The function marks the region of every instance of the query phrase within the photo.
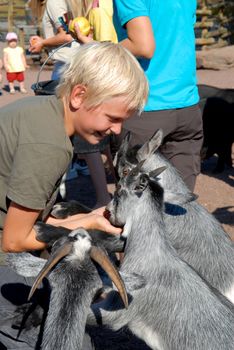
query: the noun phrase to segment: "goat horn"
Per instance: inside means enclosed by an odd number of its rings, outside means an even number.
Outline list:
[[[163,171],[167,169],[167,166],[164,166],[160,167],[154,170],[149,173],[149,177],[156,177],[162,173]]]
[[[43,268],[37,277],[32,287],[31,288],[28,298],[28,300],[30,300],[38,286],[41,282],[43,278],[47,275],[52,268],[60,259],[69,254],[72,248],[72,244],[70,243],[68,243],[60,247],[53,253],[51,255]]]
[[[146,160],[145,159],[141,161],[130,171],[129,175],[130,174],[134,176],[139,174],[138,173],[141,169]]]
[[[123,281],[118,271],[114,265],[111,262],[107,255],[99,248],[92,246],[90,253],[90,257],[102,267],[111,279],[117,288],[126,309],[128,308],[128,298],[125,286]]]

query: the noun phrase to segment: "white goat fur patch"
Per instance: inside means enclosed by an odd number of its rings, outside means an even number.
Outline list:
[[[156,334],[151,328],[147,326],[143,323],[138,321],[134,322],[131,322],[131,324],[129,324],[129,327],[133,333],[141,339],[145,339],[144,340],[147,344],[150,347],[155,350],[166,350],[163,346],[159,335]]]
[[[233,284],[229,291],[228,291],[224,294],[228,300],[229,299],[234,305],[234,284]]]

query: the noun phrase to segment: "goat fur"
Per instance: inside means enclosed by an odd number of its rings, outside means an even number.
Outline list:
[[[91,312],[88,316],[88,324],[98,323],[110,326],[115,330],[127,325],[131,331],[146,342],[152,349],[163,350],[199,350],[203,349],[210,350],[229,350],[234,349],[234,335],[233,331],[234,321],[234,306],[225,297],[212,287],[185,262],[178,255],[172,246],[167,233],[167,228],[164,222],[163,204],[163,190],[161,186],[144,172],[137,172],[133,169],[130,173],[121,179],[114,197],[108,207],[111,222],[115,225],[125,225],[124,232],[127,236],[124,259],[119,272],[128,273],[133,271],[145,278],[146,284],[143,288],[131,292],[131,297],[128,310],[124,310],[120,303],[117,295],[110,291],[106,300],[92,306]]]
[[[180,176],[174,166],[163,157],[158,150],[162,142],[163,134],[161,130],[158,130],[151,139],[141,146],[130,147],[130,135],[127,134],[115,158],[115,163],[119,176],[122,177],[124,173],[128,172],[141,161],[145,160],[143,170],[147,173],[158,167],[167,166],[166,170],[160,175],[159,182],[164,190],[165,209],[164,210],[164,220],[169,240],[181,258],[187,262],[213,286],[234,303],[234,244],[215,217],[206,210],[203,206],[198,203],[190,192]]]

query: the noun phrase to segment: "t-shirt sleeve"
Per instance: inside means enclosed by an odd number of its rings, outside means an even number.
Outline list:
[[[11,175],[9,181],[7,195],[8,198],[18,204],[30,209],[40,210],[44,209],[64,173],[65,173],[69,163],[69,158],[65,151],[61,147],[61,149],[52,145],[42,144],[24,144],[19,146],[15,155]]]
[[[47,0],[46,7],[47,12],[50,19],[53,22],[54,26],[58,29],[60,26],[61,28],[61,23],[60,23],[58,18],[63,16],[64,14],[68,12],[66,3],[64,2],[66,1],[61,1]]]
[[[149,16],[149,14],[146,6],[145,1],[141,0],[134,1],[124,0],[115,0],[115,10],[117,11],[117,15],[119,19],[121,26],[123,26],[129,21],[137,17],[144,16]]]

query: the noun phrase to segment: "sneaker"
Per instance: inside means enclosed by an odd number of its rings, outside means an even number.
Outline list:
[[[16,92],[14,88],[12,89],[10,89],[10,94],[15,94]]]
[[[20,91],[22,94],[27,94],[27,90],[25,88],[21,88]]]

